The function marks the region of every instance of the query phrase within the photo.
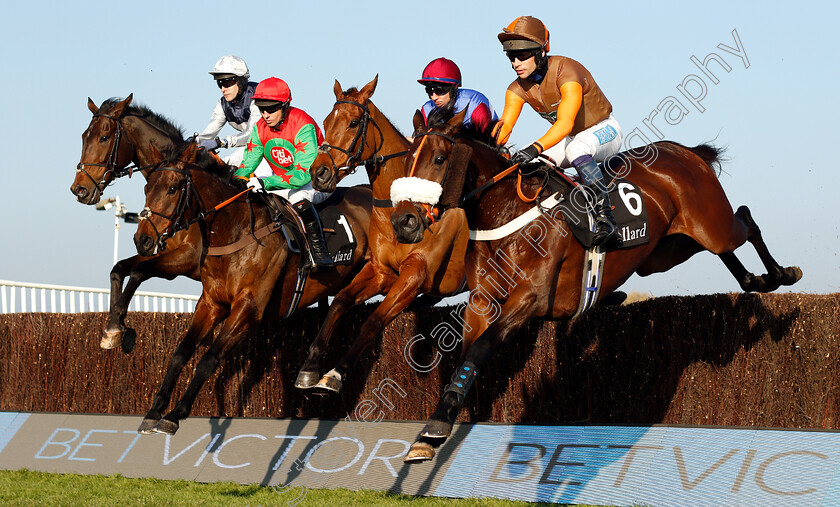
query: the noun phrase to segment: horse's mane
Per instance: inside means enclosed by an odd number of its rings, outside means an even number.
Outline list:
[[[184,141],[184,134],[181,128],[171,120],[164,116],[151,110],[142,104],[130,103],[123,115],[129,115],[144,119],[168,135],[173,141],[178,142]],[[113,97],[108,99],[100,106],[99,111],[107,111],[123,100],[117,97]]]
[[[468,139],[482,145],[495,153],[500,154],[507,148],[503,145],[498,144],[497,139],[491,135],[493,129],[491,125],[485,132],[473,125],[466,126],[461,123],[452,134],[460,138]],[[454,115],[453,109],[445,107],[443,108],[435,107],[429,114],[427,120],[427,127],[435,129],[445,129]]]
[[[230,185],[230,176],[231,166],[227,165],[217,155],[212,155],[208,152],[202,149],[196,150],[196,158],[190,168],[199,170],[215,177],[221,182]],[[163,159],[159,166],[163,166],[170,163],[180,161],[187,148],[194,145],[194,143],[183,142],[163,151]]]

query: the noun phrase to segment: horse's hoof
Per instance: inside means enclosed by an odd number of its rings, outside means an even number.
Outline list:
[[[100,343],[100,348],[108,350],[113,349],[118,347],[121,345],[123,334],[122,330],[111,330],[105,329],[103,333]]]
[[[121,345],[122,352],[125,354],[130,354],[134,349],[136,345],[136,331],[132,328],[127,328],[124,333]]]
[[[298,375],[294,386],[299,389],[309,389],[315,387],[318,383],[320,375],[318,372],[312,371],[305,371],[301,370]]]
[[[437,439],[444,439],[449,437],[453,426],[445,421],[429,420],[421,432],[422,437]]]
[[[792,285],[797,282],[801,279],[803,275],[802,271],[799,267],[795,266],[784,268],[783,272],[782,285]]]
[[[159,433],[163,434],[174,435],[177,431],[179,427],[179,423],[171,421],[167,419],[162,419],[156,423],[152,429],[154,433]]]
[[[147,435],[155,434],[154,428],[159,421],[158,419],[144,418],[141,424],[138,429],[138,433],[142,434]]]
[[[342,384],[340,379],[327,374],[322,377],[319,382],[315,385],[314,388],[323,392],[329,392],[336,393],[340,392]]]
[[[433,459],[436,453],[433,447],[429,443],[423,442],[414,442],[411,446],[408,452],[404,458],[404,463],[421,463]]]

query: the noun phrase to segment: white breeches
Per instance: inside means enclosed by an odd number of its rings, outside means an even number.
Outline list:
[[[591,155],[598,163],[606,160],[620,151],[623,138],[621,127],[611,113],[608,118],[585,130],[573,136],[567,136],[554,146],[545,150],[543,154],[552,158],[559,167],[571,167],[571,162],[584,155]]]

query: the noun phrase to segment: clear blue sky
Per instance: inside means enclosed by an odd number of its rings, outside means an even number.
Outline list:
[[[332,107],[334,78],[345,87],[360,86],[379,74],[379,85],[373,101],[407,134],[413,112],[427,99],[416,81],[426,63],[440,55],[455,60],[462,69],[465,87],[482,90],[501,113],[505,88],[514,77],[495,35],[516,16],[528,14],[541,18],[551,31],[551,53],[573,57],[587,66],[611,101],[626,135],[638,128],[652,139],[653,135],[642,122],[669,96],[679,99],[689,112],[674,126],[654,119],[665,138],[689,145],[710,141],[727,148],[728,159],[720,179],[733,205],[749,204],[772,252],[783,265],[798,264],[806,275],[793,291],[824,293],[840,291],[838,205],[831,190],[835,177],[838,66],[836,52],[840,45],[836,23],[840,10],[834,2],[699,2],[675,5],[663,2],[317,2],[146,2],[129,4],[114,2],[50,3],[8,2],[4,5],[2,105],[0,169],[1,279],[106,288],[113,255],[113,214],[78,204],[69,190],[81,152],[80,136],[92,118],[85,103],[134,93],[135,100],[172,119],[189,134],[205,127],[219,92],[208,73],[219,56],[233,53],[247,60],[253,80],[275,75],[290,83],[294,104],[321,121]],[[659,295],[728,292],[739,288],[719,259],[703,252],[667,274],[631,278],[624,288]],[[510,140],[524,146],[543,134],[549,124],[526,109]],[[120,180],[106,191],[107,198],[118,194],[132,212],[143,207],[142,179]],[[699,111],[676,88],[691,74],[701,76],[707,89]],[[729,72],[710,64],[720,83],[714,84],[689,60],[693,55],[701,60],[714,51],[732,68]],[[149,281],[143,289],[198,294],[196,281]],[[133,225],[122,225],[119,248],[120,258],[133,254]],[[750,246],[737,251],[750,270],[764,271]],[[736,30],[749,63],[717,46],[737,47],[732,32]]]

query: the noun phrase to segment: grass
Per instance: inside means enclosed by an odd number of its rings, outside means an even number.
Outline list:
[[[117,475],[111,476],[44,473],[25,470],[13,471],[0,471],[0,505],[25,506],[112,506],[159,506],[163,505],[192,506],[268,506],[285,505],[299,496],[300,488],[283,494],[267,487],[229,483],[199,483],[181,480],[137,479]],[[492,499],[453,499],[429,497],[419,497],[374,491],[335,490],[309,490],[298,506],[403,506],[407,504],[420,507],[435,506],[455,506],[460,507],[475,506],[506,507],[540,505],[550,505],[524,502]]]

